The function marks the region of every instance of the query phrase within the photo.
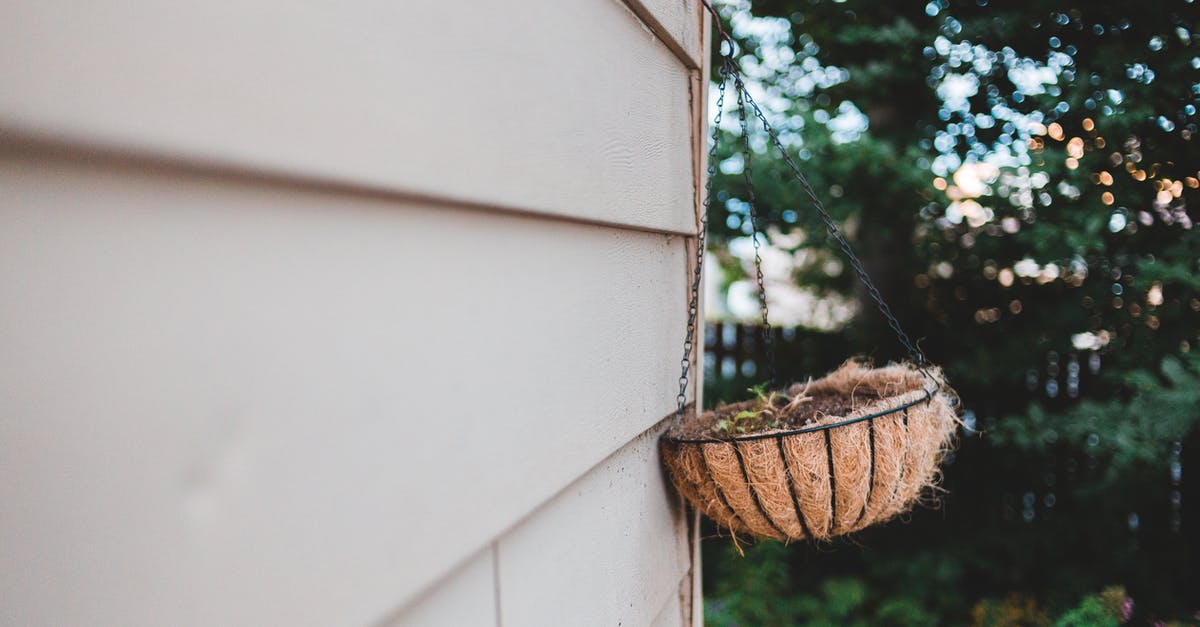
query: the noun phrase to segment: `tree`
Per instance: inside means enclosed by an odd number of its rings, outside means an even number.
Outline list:
[[[741,66],[810,180],[842,224],[898,315],[931,359],[943,365],[967,405],[968,436],[947,472],[945,510],[917,513],[911,526],[888,526],[830,554],[801,548],[788,553],[792,584],[805,587],[836,573],[861,577],[880,599],[907,598],[951,621],[964,620],[974,601],[1021,592],[1043,605],[1064,608],[1108,583],[1125,583],[1143,616],[1185,615],[1200,608],[1194,564],[1200,563],[1192,505],[1200,494],[1181,494],[1181,462],[1200,449],[1196,346],[1200,345],[1200,242],[1193,226],[1200,197],[1200,150],[1196,142],[1200,78],[1200,11],[1192,2],[1111,2],[1067,8],[1046,1],[905,4],[858,1],[762,0],[721,7],[743,51]],[[856,294],[851,275],[825,262],[837,254],[762,136],[753,136],[749,160],[770,245],[807,260],[793,268],[793,280],[826,294]],[[746,263],[726,251],[747,229],[742,153],[734,119],[722,140],[712,240],[728,280],[743,276]],[[881,320],[864,301],[848,326],[825,333],[842,352],[798,361],[811,369],[864,349],[880,360],[902,356]],[[726,562],[714,554],[716,574]]]

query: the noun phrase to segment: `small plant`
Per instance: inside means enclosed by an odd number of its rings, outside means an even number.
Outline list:
[[[746,389],[755,396],[755,403],[751,409],[742,410],[732,416],[720,419],[715,425],[718,430],[728,435],[744,434],[764,429],[774,429],[782,427],[782,418],[798,408],[799,404],[812,399],[804,391],[792,398],[783,392],[766,390],[770,382],[764,382]]]

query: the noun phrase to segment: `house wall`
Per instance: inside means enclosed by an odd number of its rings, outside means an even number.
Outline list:
[[[10,2],[0,29],[0,293],[0,624],[681,625],[692,621],[698,565],[683,508],[660,471],[655,444],[674,399],[703,156],[702,15],[695,1],[537,0],[529,3],[347,2],[72,3]]]

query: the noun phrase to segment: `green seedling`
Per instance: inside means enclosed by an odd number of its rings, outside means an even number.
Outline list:
[[[721,432],[727,435],[738,435],[765,429],[774,429],[782,427],[782,418],[797,410],[800,404],[812,400],[807,394],[807,387],[794,397],[790,397],[785,393],[767,390],[769,382],[764,382],[747,389],[755,398],[755,403],[752,408],[740,411],[731,417],[719,419],[714,426]]]
[[[747,389],[755,398],[754,406],[750,409],[740,411],[731,417],[721,419],[715,425],[718,430],[728,435],[738,435],[766,428],[778,428],[780,424],[780,408],[787,405],[789,400],[786,394],[767,390],[768,383],[764,382]]]

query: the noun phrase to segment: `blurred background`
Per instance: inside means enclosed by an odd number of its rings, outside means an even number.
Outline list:
[[[1189,464],[1199,450],[1200,241],[1194,228],[1200,196],[1197,108],[1200,100],[1200,7],[1191,1],[1078,3],[933,0],[927,4],[820,0],[729,0],[716,5],[739,47],[741,71],[816,189],[845,230],[901,321],[962,395],[965,425],[957,452],[946,462],[940,507],[915,511],[908,519],[825,545],[760,543],[739,556],[730,541],[706,529],[704,576],[706,618],[716,625],[866,624],[883,625],[1195,624],[1200,618],[1200,497]],[[759,128],[751,128],[752,176],[766,233],[760,240],[771,315],[780,343],[778,368],[786,381],[817,376],[868,346],[876,363],[904,356]],[[741,399],[766,373],[759,333],[749,212],[736,114],[725,116],[711,215],[705,404]]]

